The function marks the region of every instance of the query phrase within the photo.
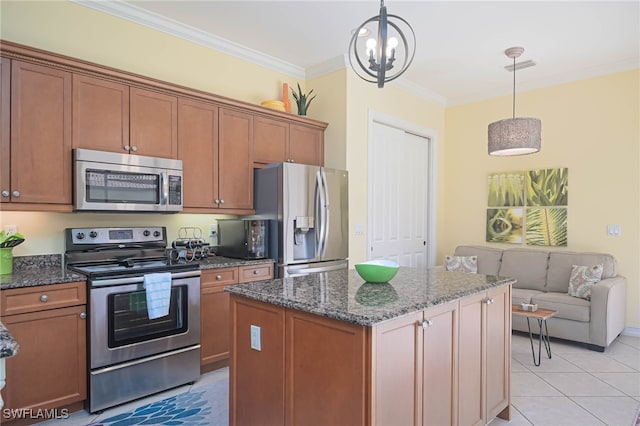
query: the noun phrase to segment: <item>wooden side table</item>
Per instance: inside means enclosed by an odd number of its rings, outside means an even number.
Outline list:
[[[548,358],[551,359],[551,350],[547,324],[547,319],[552,317],[558,312],[554,310],[540,309],[540,308],[533,312],[522,310],[518,304],[512,304],[512,314],[526,317],[528,328],[534,364],[535,366],[539,366],[541,362],[541,349],[542,343],[544,343]],[[530,323],[530,318],[537,319],[539,330],[538,354],[536,362],[536,356],[534,348],[533,338]],[[543,324],[544,326],[544,332],[543,329]]]

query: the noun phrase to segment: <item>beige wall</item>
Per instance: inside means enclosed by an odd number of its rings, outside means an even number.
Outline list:
[[[568,245],[564,250],[610,252],[617,258],[619,274],[627,277],[627,325],[640,325],[640,130],[639,87],[640,69],[561,85],[525,93],[517,94],[517,116],[532,116],[542,119],[542,150],[534,155],[500,158],[487,156],[487,125],[496,120],[509,117],[511,113],[511,97],[503,97],[447,109],[446,120],[447,150],[445,165],[444,209],[446,213],[439,231],[446,235],[439,248],[441,255],[451,253],[457,244],[485,244],[485,230],[487,199],[487,175],[492,172],[562,167],[569,167]],[[607,224],[621,224],[622,235],[618,237],[606,236]],[[510,245],[491,243],[498,247],[514,247]]]
[[[390,85],[381,90],[374,85],[362,81],[350,70],[345,69],[301,84],[319,93],[309,111],[309,117],[330,122],[326,133],[325,159],[327,166],[348,169],[350,173],[350,256],[352,264],[366,258],[368,113],[370,109],[436,131],[438,151],[437,225],[439,262],[459,244],[470,243],[484,244],[487,174],[491,172],[537,168],[569,167],[569,249],[612,252],[619,260],[619,272],[629,280],[627,315],[627,325],[640,325],[640,176],[638,84],[640,71],[629,72],[518,94],[517,115],[541,117],[543,124],[543,150],[537,155],[507,158],[488,157],[486,150],[487,123],[508,117],[511,110],[511,98],[507,97],[446,109]],[[282,81],[295,88],[295,78],[205,48],[178,38],[68,2],[3,2],[1,8],[0,38],[254,103],[280,97]],[[15,249],[16,256],[63,252],[62,229],[67,227],[112,225],[116,219],[124,225],[149,224],[168,227],[170,239],[175,238],[180,226],[199,226],[206,232],[215,215],[128,215],[1,212],[0,225],[17,224],[28,240]],[[606,224],[619,224],[623,228],[621,237],[606,237]],[[357,236],[352,232],[355,224],[365,224],[365,234]]]

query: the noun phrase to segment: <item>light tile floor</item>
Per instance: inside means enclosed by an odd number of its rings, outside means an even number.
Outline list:
[[[536,425],[563,426],[576,425],[585,426],[598,425],[621,426],[631,426],[640,407],[640,337],[620,336],[602,353],[591,351],[579,345],[553,339],[551,341],[552,358],[548,360],[543,347],[541,365],[537,367],[533,364],[529,337],[521,334],[512,334],[512,422],[496,419],[491,422],[489,426],[505,426]]]
[[[544,351],[540,367],[534,367],[528,335],[514,334],[512,338],[512,422],[496,419],[491,422],[490,426],[515,426],[528,425],[545,426],[594,425],[631,426],[636,412],[640,407],[640,337],[619,336],[603,353],[591,351],[579,345],[551,339],[552,359],[547,359]],[[128,411],[147,403],[157,401],[215,381],[228,379],[228,369],[222,369],[203,375],[194,385],[186,385],[137,401],[107,410],[99,415],[92,415],[84,411],[74,413],[67,419],[40,423],[49,426],[83,426]]]

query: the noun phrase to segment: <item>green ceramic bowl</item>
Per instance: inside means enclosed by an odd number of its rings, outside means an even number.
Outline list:
[[[399,265],[395,262],[388,260],[373,260],[371,261],[363,262],[355,265],[355,268],[359,275],[366,281],[372,283],[386,283],[394,277],[398,271]]]

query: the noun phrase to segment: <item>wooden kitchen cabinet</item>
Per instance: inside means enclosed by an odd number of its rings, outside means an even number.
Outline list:
[[[323,151],[324,139],[324,129],[312,127],[264,117],[254,117],[254,124],[253,162],[258,166],[275,162],[293,162],[320,166],[324,164]]]
[[[239,110],[219,107],[219,143],[218,172],[219,184],[218,193],[219,201],[218,208],[223,209],[236,209],[253,210],[253,169],[252,165],[253,127],[253,115]]]
[[[458,414],[458,424],[473,425],[483,425],[496,416],[509,418],[510,348],[511,322],[510,306],[511,302],[511,286],[504,286],[460,300],[459,329],[459,362],[458,385],[459,389]]]
[[[0,191],[4,193],[4,191],[10,191],[10,177],[11,179],[10,168],[11,163],[10,154],[10,133],[10,110],[11,100],[10,96],[11,70],[11,60],[0,56]],[[10,201],[9,197],[2,194],[0,197],[0,203]]]
[[[223,290],[225,286],[235,284],[269,279],[273,279],[273,263],[202,270],[201,282],[201,372],[207,372],[228,365],[230,346],[230,310],[229,294]]]
[[[373,331],[373,347],[374,352],[372,370],[372,425],[402,424],[449,425],[456,424],[456,413],[457,335],[457,301],[398,318],[376,326]]]
[[[86,379],[86,291],[84,282],[69,283],[4,290],[1,293],[3,315],[2,322],[21,347],[14,357],[6,358],[7,385],[2,391],[6,409],[29,409],[34,410],[67,407],[74,404],[77,409],[81,408],[81,402],[86,399],[87,390]],[[10,412],[3,410],[2,419],[6,421]]]
[[[120,153],[130,153],[129,132],[129,86],[119,83],[79,74],[73,74],[73,147]]]
[[[80,74],[73,74],[73,147],[165,158],[177,158],[177,97]]]
[[[71,163],[71,110],[72,86],[71,73],[40,65],[12,60],[9,78],[7,69],[9,62],[2,59],[2,152],[3,160],[0,187],[0,200],[3,204],[3,209],[12,210],[37,210],[70,211],[72,200]],[[10,114],[10,136],[6,134],[7,114]],[[8,87],[10,87],[10,111],[7,112]],[[10,85],[6,84],[10,77]]]

